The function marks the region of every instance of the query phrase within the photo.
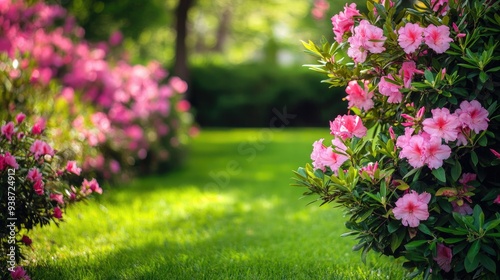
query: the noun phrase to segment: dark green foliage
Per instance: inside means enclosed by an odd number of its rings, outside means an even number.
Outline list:
[[[252,64],[250,65],[226,66],[209,65],[193,67],[190,94],[190,100],[196,109],[196,120],[202,126],[248,127],[269,126],[271,120],[274,115],[273,109],[282,110],[285,106],[288,113],[298,115],[291,121],[290,126],[321,126],[328,125],[328,121],[346,110],[346,104],[342,100],[346,95],[343,88],[328,89],[328,85],[317,82],[321,75],[300,67],[290,68],[272,68],[265,65]]]

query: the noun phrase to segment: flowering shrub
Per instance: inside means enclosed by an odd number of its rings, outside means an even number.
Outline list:
[[[354,235],[359,241],[353,250],[362,250],[362,260],[368,251],[373,250],[385,255],[405,258],[404,267],[409,268],[411,278],[421,274],[424,278],[443,279],[495,278],[500,272],[500,167],[500,86],[500,49],[496,40],[500,33],[500,3],[493,1],[450,1],[424,0],[409,8],[402,6],[402,1],[388,1],[382,2],[367,1],[368,14],[359,13],[355,4],[346,5],[344,10],[331,18],[333,26],[333,43],[303,42],[307,52],[318,58],[319,64],[308,67],[327,76],[323,82],[336,86],[346,86],[348,114],[336,118],[330,122],[331,142],[322,139],[313,143],[312,162],[296,172],[297,185],[307,187],[306,195],[318,195],[322,204],[333,202],[346,209],[348,235]]]
[[[26,279],[24,270],[17,266],[22,258],[21,245],[31,246],[31,239],[27,235],[31,229],[37,226],[42,226],[54,223],[58,224],[64,217],[63,210],[69,205],[85,199],[93,193],[101,194],[102,190],[95,179],[89,180],[81,178],[81,168],[73,161],[59,155],[44,135],[45,127],[39,123],[29,124],[24,113],[19,113],[14,119],[7,122],[3,121],[0,127],[0,187],[0,254],[0,259],[2,263],[2,272],[3,276],[9,271],[14,279]]]
[[[27,92],[24,97],[12,96],[9,101],[13,107],[25,106],[27,110],[52,118],[46,121],[54,124],[53,136],[59,139],[76,140],[81,143],[78,149],[73,149],[79,156],[85,171],[96,171],[106,178],[134,170],[137,165],[148,164],[143,170],[157,168],[163,162],[167,162],[175,158],[175,153],[186,141],[189,135],[192,118],[189,112],[189,103],[181,97],[188,85],[177,77],[170,77],[165,84],[161,84],[169,74],[156,62],[151,62],[146,66],[129,64],[116,47],[122,38],[119,32],[112,34],[108,43],[102,42],[92,44],[83,39],[84,30],[75,24],[75,19],[60,6],[37,3],[30,6],[21,1],[7,1],[0,2],[0,51],[17,63],[13,78],[23,75],[28,75],[32,85],[39,88],[48,87],[58,95],[50,94],[47,102],[41,102],[40,97],[29,96]],[[76,141],[67,141],[69,148],[74,147]],[[98,149],[88,149],[89,145]]]

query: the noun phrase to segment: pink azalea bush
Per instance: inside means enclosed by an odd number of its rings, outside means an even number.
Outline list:
[[[409,8],[401,6],[401,1],[387,1],[378,2],[369,0],[367,4],[368,13],[362,14],[354,4],[346,5],[343,11],[332,17],[333,32],[330,36],[333,42],[303,42],[307,51],[318,59],[319,64],[309,67],[328,76],[326,81],[332,85],[345,87],[348,113],[334,118],[330,123],[331,140],[320,139],[312,144],[311,163],[296,171],[297,185],[308,188],[306,195],[318,195],[324,203],[334,202],[346,208],[348,235],[355,235],[360,242],[353,250],[361,250],[363,260],[369,250],[404,260],[403,266],[410,271],[409,278],[422,275],[424,279],[494,279],[500,272],[500,122],[500,86],[500,50],[495,42],[500,34],[500,3],[493,1],[450,1],[424,0]]]
[[[79,176],[81,169],[74,161],[68,160],[57,151],[49,141],[45,134],[45,129],[39,132],[36,124],[28,123],[24,113],[19,113],[14,120],[3,121],[1,126],[0,141],[0,195],[0,209],[0,222],[1,226],[0,235],[0,258],[3,264],[1,274],[5,276],[9,273],[13,279],[29,279],[23,268],[18,266],[22,257],[22,245],[30,246],[32,242],[28,235],[31,229],[37,226],[44,226],[53,223],[57,224],[64,219],[64,211],[67,206],[86,199],[94,193],[102,194],[103,190],[95,179],[90,180],[93,185],[89,187],[89,181]]]

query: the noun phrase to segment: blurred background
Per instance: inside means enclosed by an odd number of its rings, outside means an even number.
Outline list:
[[[143,64],[151,60],[157,60],[172,74],[180,77],[189,83],[187,96],[197,123],[202,127],[257,127],[268,126],[273,113],[272,109],[286,107],[288,112],[300,113],[290,126],[325,126],[332,117],[347,107],[340,101],[345,94],[342,89],[328,90],[328,85],[318,82],[324,77],[307,69],[303,64],[314,63],[314,59],[303,52],[301,40],[319,41],[326,34],[332,34],[330,17],[343,9],[347,2],[341,1],[307,0],[297,1],[273,0],[269,1],[257,0],[250,1],[238,0],[159,0],[141,1],[125,0],[121,1],[76,0],[57,2],[76,16],[78,22],[85,30],[85,38],[90,41],[106,41],[115,31],[121,31],[124,38],[123,45],[131,62]]]

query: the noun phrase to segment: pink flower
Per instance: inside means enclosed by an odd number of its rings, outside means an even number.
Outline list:
[[[451,248],[450,248],[446,246],[441,243],[440,242],[437,246],[437,255],[434,259],[438,264],[440,268],[446,272],[449,272],[451,269],[452,254],[453,255]]]
[[[378,85],[379,90],[380,94],[384,95],[389,97],[387,101],[390,103],[400,103],[402,100],[403,96],[401,92],[400,93],[401,86],[385,80],[387,78],[391,80],[394,80],[392,74],[390,74],[387,76],[382,77]]]
[[[66,167],[66,171],[77,175],[80,175],[81,171],[81,168],[78,167],[76,161],[68,161]]]
[[[313,143],[313,151],[311,154],[311,158],[313,161],[313,167],[316,169],[321,169],[322,171],[326,171],[326,167],[329,167],[335,174],[340,167],[348,158],[346,155],[342,154],[346,148],[342,142],[333,140],[332,142],[337,151],[338,150],[342,153],[338,153],[331,147],[325,147],[322,143],[324,139],[321,139]]]
[[[353,32],[353,36],[348,39],[350,46],[348,50],[348,54],[354,61],[358,63],[362,63],[366,60],[367,52],[376,53],[382,53],[385,49],[384,44],[386,39],[383,35],[383,30],[376,26],[372,25],[366,20],[362,20],[358,26],[354,28]]]
[[[53,216],[58,219],[61,220],[62,218],[62,214],[63,216],[62,210],[58,207],[56,207],[52,210],[54,211]]]
[[[500,159],[500,153],[493,149],[490,149],[491,152],[499,159]]]
[[[493,202],[493,203],[500,204],[500,193]]]
[[[431,136],[427,143],[425,147],[425,162],[430,169],[436,169],[442,166],[444,160],[450,157],[451,153],[451,149],[449,146],[441,144],[441,138],[433,136]]]
[[[120,44],[123,40],[123,36],[121,32],[120,31],[116,31],[112,33],[109,39],[109,44],[112,46],[116,46]]]
[[[333,31],[335,35],[335,39],[338,43],[342,43],[344,33],[350,30],[354,25],[354,21],[353,16],[360,16],[360,12],[356,9],[356,5],[357,4],[353,3],[348,6],[347,3],[344,9],[344,11],[332,17],[331,20],[333,27]]]
[[[33,189],[36,194],[39,195],[43,195],[44,193],[44,184],[42,180],[38,180],[37,182],[36,180],[33,186]]]
[[[34,182],[42,180],[43,177],[41,172],[36,168],[33,168],[28,171],[28,173],[26,179],[31,182]]]
[[[374,107],[374,103],[372,99],[373,95],[373,91],[369,91],[368,86],[370,81],[366,80],[361,80],[364,84],[364,89],[359,85],[357,81],[350,81],[347,86],[345,91],[349,95],[345,98],[349,101],[348,106],[349,108],[356,107],[360,109],[364,109],[366,111]]]
[[[466,186],[466,184],[472,181],[475,181],[477,176],[476,174],[472,173],[463,173],[461,178],[458,182],[465,186]]]
[[[469,215],[473,213],[473,210],[469,204],[465,202],[462,202],[462,205],[457,205],[459,204],[455,201],[452,201],[451,203],[453,208],[453,212],[460,213],[458,214],[465,215]]]
[[[10,272],[10,275],[13,280],[29,280],[31,279],[28,275],[26,271],[20,266],[16,266],[14,270]]]
[[[5,167],[9,166],[15,169],[18,169],[19,167],[19,166],[14,156],[11,155],[10,152],[6,152],[4,155],[0,155],[0,171],[4,169],[5,169]]]
[[[52,193],[50,195],[50,199],[57,202],[60,205],[64,205],[64,196],[62,194],[58,194]]]
[[[422,123],[423,125],[423,130],[431,135],[443,138],[445,142],[452,141],[456,140],[459,132],[459,128],[461,124],[457,117],[451,114],[447,108],[438,108],[431,110],[432,118],[425,119]]]
[[[360,173],[365,172],[373,179],[375,175],[375,173],[378,169],[378,162],[373,163],[371,162],[367,164],[368,165],[362,167],[360,171]]]
[[[405,88],[409,88],[411,87],[411,83],[413,79],[414,74],[423,74],[424,72],[416,68],[416,65],[414,61],[407,61],[402,64],[401,73],[401,75],[403,79]]]
[[[87,181],[85,178],[82,184],[82,190],[84,193],[85,194],[89,194],[93,192],[95,192],[101,194],[102,194],[103,190],[100,187],[96,179],[92,179],[91,181]]]
[[[12,135],[14,135],[15,131],[15,127],[13,122],[12,121],[0,127],[1,134],[8,140],[11,141],[12,139]]]
[[[467,127],[474,131],[478,133],[488,128],[488,111],[484,108],[481,105],[477,100],[473,100],[472,102],[464,101],[460,104],[460,108],[455,111],[455,113],[458,117],[461,122],[463,127]]]
[[[34,155],[36,159],[40,158],[40,156],[47,155],[53,156],[54,155],[54,151],[50,145],[49,145],[45,142],[41,140],[35,140],[35,141],[30,148],[30,150]]]
[[[415,52],[418,47],[420,46],[423,41],[423,33],[424,29],[417,24],[408,23],[403,27],[401,27],[398,31],[399,36],[398,39],[399,46],[401,46],[405,52],[405,53],[409,54]]]
[[[25,120],[26,116],[24,113],[20,113],[19,114],[18,113],[16,117],[16,121],[19,125],[20,124]]]
[[[414,167],[414,168],[418,168],[424,166],[426,158],[425,159],[426,153],[426,143],[424,139],[421,135],[413,135],[409,140],[407,144],[403,146],[399,156],[401,158],[407,158],[410,165]]]
[[[46,124],[45,120],[43,118],[39,118],[32,128],[31,132],[32,132],[33,135],[38,135],[42,133],[45,128]]]
[[[441,11],[440,15],[443,16],[445,15],[450,8],[448,5],[448,0],[431,0],[431,6],[433,9],[433,11],[438,12],[440,9]]]
[[[450,47],[450,43],[454,40],[450,36],[450,31],[448,26],[442,25],[437,27],[432,24],[424,29],[424,42],[432,49],[439,54],[443,53]]]
[[[419,194],[413,190],[396,201],[396,207],[393,208],[393,213],[396,219],[401,220],[404,226],[414,227],[418,227],[421,221],[427,220],[429,216],[428,208],[428,204],[431,199],[431,195],[426,192]]]
[[[340,116],[339,114],[334,121],[330,121],[331,134],[344,139],[351,138],[354,136],[361,138],[366,135],[367,129],[363,124],[361,119],[359,116],[351,115],[346,115]]]
[[[29,236],[23,235],[21,239],[21,242],[27,246],[30,246],[32,244],[32,240],[28,237]]]

